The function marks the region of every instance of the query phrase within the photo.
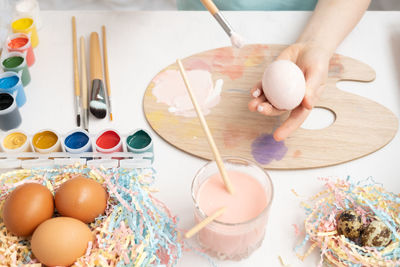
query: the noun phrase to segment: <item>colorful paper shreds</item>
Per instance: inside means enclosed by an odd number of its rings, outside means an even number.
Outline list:
[[[73,266],[162,266],[173,266],[181,256],[183,243],[177,228],[177,218],[173,216],[165,205],[152,196],[154,177],[154,170],[150,168],[138,169],[94,169],[83,166],[74,165],[69,167],[47,170],[42,169],[20,170],[7,173],[0,175],[0,211],[7,196],[16,186],[29,182],[35,182],[45,185],[53,192],[65,181],[74,177],[79,174],[83,174],[103,184],[109,194],[108,206],[104,215],[98,217],[93,223],[89,225],[95,236],[95,240],[89,247],[86,254],[78,259]],[[24,238],[18,238],[9,233],[0,218],[0,265],[15,266],[38,263],[31,252],[29,241]]]
[[[298,257],[302,260],[308,256],[315,247],[319,247],[321,251],[321,260],[319,266],[322,266],[324,259],[336,266],[372,267],[379,266],[400,266],[400,196],[385,190],[382,185],[375,182],[370,178],[364,181],[355,183],[351,182],[350,177],[345,180],[338,180],[335,182],[324,178],[326,190],[325,190],[310,198],[310,205],[303,205],[307,216],[305,223],[306,236],[299,246],[295,248],[296,252],[310,242],[310,246],[304,255],[297,253]],[[336,231],[336,216],[348,208],[355,209],[357,213],[361,215],[363,222],[366,223],[368,218],[375,217],[385,223],[388,228],[392,231],[392,242],[386,247],[377,248],[363,247],[359,246],[342,235],[338,235]]]

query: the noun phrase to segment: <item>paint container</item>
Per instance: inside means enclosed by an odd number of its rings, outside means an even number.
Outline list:
[[[54,131],[46,129],[45,129],[36,133],[32,138],[32,145],[35,151],[40,153],[45,154],[53,152],[62,152],[62,150],[60,138],[58,134]]]
[[[29,17],[25,17],[23,18],[19,18],[14,20],[11,24],[12,31],[15,33],[25,33],[30,35],[31,39],[31,43],[33,48],[37,47],[37,46],[39,42],[36,26],[33,19]]]
[[[6,131],[17,128],[21,123],[21,118],[19,110],[15,100],[14,96],[8,93],[0,93],[0,129],[4,131]]]
[[[30,17],[34,19],[37,29],[41,29],[42,25],[42,23],[40,15],[40,10],[38,2],[35,0],[21,0],[16,3],[15,8],[15,13],[17,17]]]
[[[28,135],[23,131],[21,130],[13,130],[5,133],[7,134],[2,138],[1,145],[2,148],[4,152],[32,152],[32,149]]]
[[[30,83],[31,79],[31,78],[28,66],[26,61],[25,54],[18,52],[11,52],[6,55],[4,59],[2,59],[1,65],[5,72],[6,71],[11,71],[17,73],[21,73],[21,77],[22,83],[24,87],[28,85]]]
[[[151,136],[148,131],[147,131],[143,129],[137,129],[130,133],[126,139],[127,149],[128,151],[139,155],[147,152],[151,152],[153,155],[153,142]],[[144,157],[144,159],[148,159],[152,161],[153,163],[154,157],[148,158],[149,157]]]
[[[32,66],[33,65],[35,61],[35,57],[31,43],[29,35],[28,35],[24,33],[17,33],[10,35],[7,39],[6,45],[9,52],[16,52],[25,53],[26,55],[26,60],[28,67]]]
[[[71,131],[70,131],[65,138],[63,143],[64,147],[67,152],[75,154],[87,152],[91,152],[92,148],[89,135],[88,132],[82,129],[76,129]]]
[[[116,130],[110,129],[106,129],[101,132],[96,136],[95,141],[95,150],[102,153],[104,153],[123,152],[122,139],[120,135]]]
[[[216,163],[212,161],[208,163],[198,171],[193,181],[191,188],[196,222],[202,221],[205,217],[210,215],[221,207],[226,207],[225,211],[222,215],[202,229],[197,235],[198,241],[206,253],[222,260],[240,260],[245,258],[262,245],[265,234],[266,225],[271,204],[273,197],[273,187],[272,182],[269,176],[262,167],[245,159],[237,158],[223,158],[225,167],[231,180],[233,187],[235,191],[233,195],[229,194],[225,188]]]
[[[21,75],[14,72],[3,72],[5,73],[0,73],[0,92],[3,92],[11,94],[15,97],[16,103],[18,107],[22,107],[26,102],[26,98],[24,88],[20,76]]]

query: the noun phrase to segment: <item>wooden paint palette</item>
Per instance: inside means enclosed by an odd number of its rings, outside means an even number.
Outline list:
[[[187,70],[199,68],[210,71],[213,81],[223,79],[224,83],[219,104],[212,108],[206,119],[222,156],[237,156],[256,161],[268,169],[299,169],[329,166],[345,162],[365,156],[381,148],[391,141],[397,131],[399,121],[392,112],[383,106],[366,98],[339,90],[336,86],[337,81],[347,80],[368,82],[375,79],[375,73],[373,69],[360,61],[339,55],[334,56],[330,64],[328,84],[317,106],[330,110],[335,114],[335,122],[325,129],[311,130],[301,128],[283,142],[275,143],[271,136],[274,129],[286,118],[288,114],[277,117],[268,117],[248,111],[247,105],[250,99],[249,90],[256,82],[260,81],[264,70],[286,46],[280,45],[248,45],[240,50],[228,47],[207,51],[191,56],[183,60],[183,64]],[[154,79],[145,92],[143,104],[146,117],[149,123],[156,132],[169,143],[186,152],[205,159],[212,159],[212,154],[197,117],[187,117],[175,115],[168,110],[169,106],[159,102],[152,93],[155,83]],[[159,74],[169,69],[177,70],[175,63],[162,70]]]

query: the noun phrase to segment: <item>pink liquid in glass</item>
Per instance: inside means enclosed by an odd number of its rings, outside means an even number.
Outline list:
[[[217,173],[205,178],[198,186],[196,202],[199,208],[195,213],[195,221],[200,221],[222,207],[226,207],[225,213],[204,228],[198,234],[198,239],[201,245],[206,251],[210,255],[223,259],[239,260],[247,257],[256,249],[261,245],[264,238],[266,225],[268,214],[269,203],[272,199],[272,184],[266,183],[262,183],[263,177],[257,179],[246,173],[240,171],[230,169],[226,170],[236,192],[232,195],[227,192],[219,173]],[[267,176],[262,170],[262,175]]]

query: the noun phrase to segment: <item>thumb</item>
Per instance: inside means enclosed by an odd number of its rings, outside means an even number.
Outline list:
[[[324,81],[323,76],[323,72],[310,69],[312,70],[307,71],[305,75],[306,81],[306,89],[305,96],[302,102],[302,104],[305,108],[310,109],[314,107],[323,91],[326,85],[323,81]]]

